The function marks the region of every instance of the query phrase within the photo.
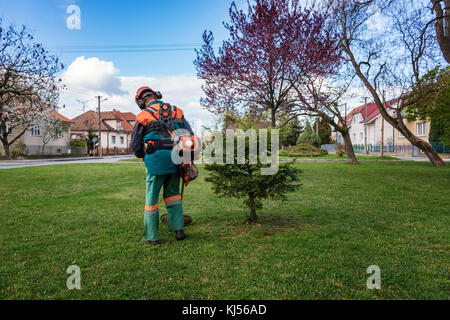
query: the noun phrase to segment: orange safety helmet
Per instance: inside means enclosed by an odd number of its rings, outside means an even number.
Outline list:
[[[158,91],[154,91],[154,90],[147,86],[142,86],[144,87],[140,87],[137,91],[135,99],[137,105],[142,109],[146,108],[145,107],[144,99],[143,98],[148,95],[151,94],[155,95],[157,99],[161,99],[162,98],[162,94]],[[145,93],[146,91],[147,93],[147,94]]]

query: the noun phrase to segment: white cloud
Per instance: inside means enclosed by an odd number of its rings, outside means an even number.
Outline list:
[[[148,86],[157,91],[161,91],[164,101],[183,109],[186,119],[194,126],[199,128],[203,125],[211,125],[214,121],[214,116],[200,106],[201,89],[202,81],[195,76],[185,74],[173,76],[154,77],[146,76],[119,76],[119,70],[114,67],[114,63],[93,58],[77,57],[62,75],[68,90],[61,97],[61,104],[65,104],[66,108],[60,111],[72,119],[82,113],[82,105],[76,100],[88,101],[86,110],[96,110],[97,103],[94,97],[100,95],[109,99],[102,103],[102,110],[110,110],[115,109],[125,112],[139,113],[140,109],[135,104],[135,93],[139,87]]]
[[[89,58],[87,59],[83,56],[76,58],[64,73],[62,77],[66,84],[70,89],[80,93],[87,92],[97,92],[109,95],[116,94],[122,94],[126,93],[121,88],[121,84],[120,80],[117,76],[119,70],[115,68],[113,62],[102,61],[97,58]]]

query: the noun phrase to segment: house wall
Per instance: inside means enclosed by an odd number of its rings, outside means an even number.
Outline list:
[[[22,131],[22,128],[15,128],[13,129],[12,130],[12,134],[8,135],[8,141],[10,141],[17,137]],[[14,150],[13,149],[17,144],[18,143],[23,141],[23,137],[20,138],[14,142],[14,144],[10,146],[10,151]],[[0,155],[3,156],[5,155],[4,146],[3,148],[3,143],[0,142]]]
[[[429,121],[419,120],[407,122],[405,120],[407,128],[414,134],[424,141],[429,142],[429,137],[430,123]],[[396,130],[397,143],[402,144],[409,144],[410,142],[405,138],[401,135],[401,133]],[[420,123],[424,123],[425,121],[426,130],[425,135],[418,135],[417,128],[417,124]]]
[[[49,141],[46,145],[43,153],[42,151],[43,141],[42,130],[40,136],[33,136],[31,130],[27,130],[23,137],[23,142],[25,143],[28,154],[44,154],[49,155],[70,153],[70,138],[71,134],[70,132],[70,128],[68,128],[68,131],[63,131],[59,139]]]
[[[396,141],[395,131],[393,131],[393,126],[386,121],[379,115],[368,124],[368,144],[376,145],[381,144],[382,140],[382,127],[384,121],[384,136],[383,141],[385,145],[394,143],[398,143]]]
[[[131,149],[129,146],[130,142],[130,138],[128,134],[124,132],[123,133],[102,131],[101,136],[102,153],[106,155],[108,154],[125,153],[130,153]],[[82,137],[86,138],[88,133],[81,131],[74,131],[71,135],[71,139],[79,139]],[[113,140],[113,136],[116,136],[114,144]],[[122,144],[121,137],[124,139]],[[95,133],[98,134],[98,132]]]
[[[27,155],[36,154],[55,155],[60,154],[69,153],[70,145],[70,136],[71,138],[70,127],[68,131],[62,132],[61,138],[48,142],[45,147],[44,153],[42,153],[42,148],[43,142],[42,131],[40,136],[33,136],[30,129],[25,132],[14,144],[10,146],[10,152],[16,147],[18,143],[22,142],[26,145],[25,152]],[[22,127],[17,127],[12,130],[12,135],[9,135],[9,140],[13,139],[22,132]],[[1,143],[0,150],[0,154],[5,155],[4,149]]]
[[[349,132],[353,144],[357,144],[362,145],[365,143],[364,126],[363,118],[361,113],[356,113],[353,117]],[[381,139],[382,135],[381,131],[383,118],[379,115],[367,123],[367,144],[370,145],[370,144],[374,145],[381,144]],[[393,131],[393,126],[384,119],[384,144],[392,144],[392,142],[397,143],[397,135],[396,131],[397,130]],[[388,110],[388,112],[391,116],[393,114],[393,110]]]
[[[122,127],[121,125],[121,121],[115,120],[104,120],[104,122],[116,130],[120,131],[124,129]]]
[[[362,119],[363,120],[361,115],[362,114],[358,113],[357,114],[353,116],[351,124],[349,131],[350,137],[353,144],[364,144],[364,123],[361,123]]]
[[[127,149],[129,145],[130,140],[129,142],[128,134],[126,133],[106,132],[107,133],[102,132],[102,147],[105,148],[112,149],[116,148],[121,150],[123,149]],[[114,139],[113,137],[115,137],[115,142],[113,141]]]

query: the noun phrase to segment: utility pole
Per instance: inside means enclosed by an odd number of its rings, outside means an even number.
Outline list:
[[[364,97],[365,103],[365,110],[364,127],[364,143],[365,153],[368,154],[367,141],[367,101],[368,97]]]
[[[384,154],[384,119],[382,115],[381,117],[381,155],[383,158]],[[383,96],[383,107],[385,107],[385,90],[384,89],[382,94]]]
[[[101,103],[109,99],[106,98],[102,100],[100,99],[103,97],[99,96],[94,97],[97,99],[98,99],[98,139],[99,157],[102,157],[102,151],[101,134]]]

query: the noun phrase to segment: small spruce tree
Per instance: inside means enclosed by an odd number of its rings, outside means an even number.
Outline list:
[[[205,169],[211,173],[205,180],[212,184],[213,191],[217,194],[226,197],[241,199],[248,208],[250,213],[248,222],[257,222],[257,217],[256,210],[262,208],[262,200],[268,198],[272,199],[287,200],[286,193],[294,191],[300,187],[299,178],[301,171],[290,163],[279,164],[279,169],[274,175],[261,175],[261,168],[269,166],[262,163],[258,153],[256,164],[249,164],[249,142],[246,138],[245,164],[237,164],[237,139],[235,136],[234,151],[235,160],[233,164],[206,164]],[[270,151],[270,137],[268,141]],[[224,146],[226,145],[224,138]]]

